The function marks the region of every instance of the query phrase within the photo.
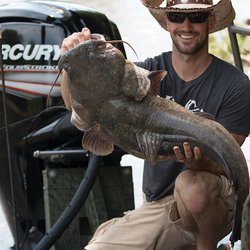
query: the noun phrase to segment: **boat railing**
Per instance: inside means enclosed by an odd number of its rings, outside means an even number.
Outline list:
[[[248,27],[242,27],[238,26],[233,23],[233,24],[228,27],[228,31],[233,54],[235,66],[244,71],[243,68],[242,58],[240,52],[239,46],[237,38],[237,34],[248,36],[250,36],[250,26]]]

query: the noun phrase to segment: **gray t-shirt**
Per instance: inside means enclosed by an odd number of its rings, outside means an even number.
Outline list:
[[[214,56],[212,61],[205,72],[197,78],[191,81],[187,82],[181,79],[176,73],[172,65],[171,58],[172,52],[167,52],[153,58],[149,58],[142,62],[135,63],[139,66],[147,69],[151,71],[156,70],[167,70],[168,73],[161,83],[159,91],[159,96],[175,101],[192,112],[206,112],[211,114],[215,117],[216,121],[222,124],[229,132],[238,134],[248,136],[250,129],[250,83],[249,78],[238,69],[232,65]],[[148,201],[157,200],[173,192],[174,182],[178,174],[186,167],[181,163],[170,161],[157,162],[157,166],[152,167],[145,160],[143,179],[143,190]]]

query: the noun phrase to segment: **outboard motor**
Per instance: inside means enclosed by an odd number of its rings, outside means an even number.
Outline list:
[[[0,88],[0,201],[15,243],[16,249],[32,249],[53,224],[69,201],[83,175],[89,159],[88,152],[82,151],[81,145],[82,133],[70,124],[70,112],[64,108],[60,90],[60,76],[51,92],[51,87],[58,73],[57,63],[60,56],[60,46],[63,39],[72,33],[80,30],[84,27],[89,27],[93,33],[99,33],[105,35],[107,39],[114,40],[122,39],[115,24],[101,13],[81,5],[68,2],[46,1],[31,1],[11,1],[7,4],[0,4],[0,21],[2,58]],[[116,148],[114,153],[103,159],[103,166],[98,180],[99,186],[92,190],[94,199],[88,202],[79,214],[74,223],[75,227],[64,236],[71,239],[71,244],[68,248],[63,240],[54,245],[55,249],[80,249],[91,236],[97,226],[106,219],[121,215],[123,210],[134,209],[131,169],[120,168],[120,160],[124,152]],[[116,181],[116,191],[120,189],[119,197],[114,193],[110,192],[110,181],[114,182],[114,177],[119,175],[120,182]],[[97,214],[93,215],[88,207],[98,204]],[[126,55],[122,44],[118,44],[118,48]],[[72,240],[78,233],[77,244]],[[33,155],[34,151],[39,152],[36,159]]]

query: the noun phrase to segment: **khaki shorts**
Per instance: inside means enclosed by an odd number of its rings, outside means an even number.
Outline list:
[[[164,250],[174,250],[191,244],[195,244],[195,239],[192,233],[185,230],[182,225],[178,213],[176,204],[172,195],[163,198],[157,201],[149,202],[144,202],[142,206],[132,211],[126,212],[124,216],[120,218],[115,218],[108,221],[99,226],[93,237],[85,248],[88,250]],[[225,177],[221,176],[222,183],[222,187],[221,197],[228,208],[227,222],[225,223],[225,227],[222,238],[228,234],[231,230],[232,226],[234,202],[234,192],[232,186]]]

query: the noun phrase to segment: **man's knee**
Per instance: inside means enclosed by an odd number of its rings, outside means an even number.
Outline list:
[[[209,206],[218,199],[221,187],[220,186],[220,177],[209,173],[204,171],[186,170],[177,177],[175,185],[175,191],[179,194],[174,198],[181,200],[187,209],[191,214],[198,214],[203,212]]]

